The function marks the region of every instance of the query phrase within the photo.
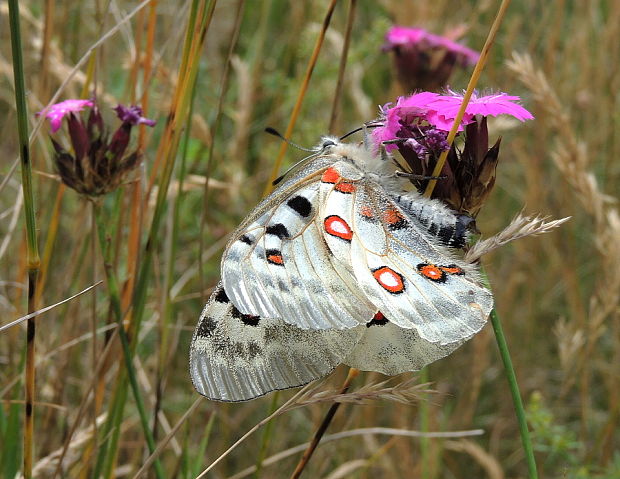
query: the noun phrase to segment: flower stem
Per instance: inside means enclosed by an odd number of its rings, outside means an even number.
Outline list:
[[[512,363],[508,347],[499,318],[495,309],[493,309],[490,314],[491,322],[495,335],[498,347],[504,366],[506,377],[508,381],[518,423],[522,442],[528,467],[529,479],[537,479],[538,477],[536,464],[522,400],[520,394],[515,372]]]
[[[432,174],[433,177],[439,177],[442,171],[452,144],[456,136],[460,124],[465,112],[467,106],[477,84],[479,78],[484,68],[497,33],[502,22],[511,0],[502,0],[494,21],[491,27],[477,63],[470,79],[459,110],[455,118],[447,138],[448,149],[443,151],[438,159]],[[425,196],[430,198],[437,182],[437,179],[431,179],[428,184],[424,193]]]
[[[28,116],[25,98],[25,87],[21,40],[19,6],[18,0],[8,0],[10,25],[17,118],[17,124],[22,175],[22,187],[24,198],[24,206],[26,217],[28,281],[28,314],[36,310],[37,285],[40,263],[37,241],[34,201],[28,132]],[[25,374],[25,413],[23,439],[24,447],[24,467],[23,474],[25,479],[30,479],[32,475],[33,455],[35,369],[35,341],[36,325],[34,317],[27,320],[27,328]]]
[[[340,402],[334,402],[328,411],[313,437],[310,443],[305,451],[291,476],[291,479],[298,479],[308,463],[315,450],[341,404]],[[344,381],[339,393],[343,394],[347,392],[353,380],[358,376],[360,371],[354,368],[350,368],[346,380]]]
[[[126,367],[126,372],[135,400],[148,448],[151,455],[154,451],[156,446],[149,426],[148,417],[136,377],[136,373],[132,360],[132,352],[130,348],[129,340],[123,324],[122,317],[123,319],[118,283],[113,270],[108,246],[106,241],[105,224],[102,218],[101,208],[93,203],[93,207],[100,247],[103,257],[104,267],[107,283],[107,288],[112,308],[118,324],[118,331]],[[163,479],[165,476],[161,463],[156,458],[155,463],[155,471],[158,478]]]

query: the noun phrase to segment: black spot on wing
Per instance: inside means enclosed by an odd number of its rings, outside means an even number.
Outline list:
[[[228,303],[229,299],[227,295],[222,287],[220,287],[217,291],[215,297],[215,301],[221,303]]]
[[[248,245],[252,245],[253,243],[253,239],[246,235],[242,235],[238,240]]]
[[[209,317],[203,317],[200,321],[197,332],[198,337],[206,338],[210,337],[213,333],[217,326],[216,321]]]
[[[255,316],[241,313],[233,304],[231,310],[231,316],[236,319],[240,320],[244,324],[250,326],[257,326],[261,320],[260,316]]]
[[[383,326],[389,323],[389,321],[379,310],[374,316],[372,320],[367,323],[366,322],[366,327],[377,326]]]
[[[312,206],[309,200],[302,196],[298,195],[293,197],[287,201],[287,206],[294,210],[298,214],[304,218],[310,215],[312,210]]]
[[[288,231],[286,227],[281,223],[271,225],[267,226],[266,230],[266,234],[271,235],[277,236],[280,239],[284,239],[289,237],[290,236]]]

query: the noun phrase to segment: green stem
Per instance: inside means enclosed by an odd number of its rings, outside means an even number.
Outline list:
[[[519,389],[515,372],[513,366],[508,347],[499,318],[494,308],[490,313],[491,322],[495,335],[498,347],[504,366],[506,377],[508,381],[518,423],[522,442],[528,467],[529,479],[538,479],[537,469],[531,441],[524,408]]]
[[[428,479],[431,475],[431,469],[430,464],[431,458],[430,454],[429,441],[429,437],[421,437],[420,440],[421,475],[421,479]],[[429,428],[429,412],[428,397],[424,394],[419,403],[419,411],[420,431],[424,433],[428,432]],[[429,375],[428,366],[419,371],[419,383],[424,384],[429,382]]]
[[[40,263],[37,239],[34,201],[28,131],[28,115],[25,98],[25,87],[21,39],[19,5],[18,0],[8,0],[15,90],[15,98],[22,177],[22,186],[26,219],[27,256],[28,272],[28,314],[36,311],[36,292]],[[24,469],[23,474],[25,479],[31,479],[34,453],[33,439],[34,431],[34,401],[35,379],[35,317],[27,320],[26,356],[25,373],[25,413],[23,438],[24,448]]]
[[[102,252],[108,292],[110,301],[118,326],[118,331],[124,357],[127,375],[134,397],[147,444],[150,453],[153,454],[156,446],[149,425],[146,410],[136,377],[136,373],[132,360],[132,354],[130,347],[129,340],[122,321],[123,318],[118,284],[112,266],[110,255],[110,248],[106,240],[105,225],[102,216],[100,207],[94,204],[93,205],[94,214],[96,222],[100,248]],[[156,458],[155,463],[155,468],[156,474],[159,479],[163,479],[165,474],[160,462]],[[117,408],[114,415],[120,414]],[[120,417],[116,424],[120,425]]]

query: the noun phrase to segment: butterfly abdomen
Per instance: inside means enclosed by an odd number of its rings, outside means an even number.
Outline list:
[[[409,214],[418,220],[430,235],[436,238],[443,245],[455,248],[461,248],[467,244],[469,231],[474,219],[469,216],[455,213],[444,206],[436,200],[429,200],[398,195],[394,197],[397,203]]]

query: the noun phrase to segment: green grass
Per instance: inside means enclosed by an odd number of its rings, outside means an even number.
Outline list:
[[[34,477],[53,477],[53,453],[62,449],[75,423],[60,477],[92,477],[95,468],[132,478],[149,454],[144,428],[150,426],[155,448],[168,439],[158,457],[163,477],[194,477],[271,411],[271,396],[238,405],[202,401],[170,440],[166,436],[196,399],[187,371],[189,341],[205,297],[219,278],[219,258],[226,236],[261,198],[282,144],[262,131],[268,125],[286,131],[329,2],[246,1],[226,86],[222,84],[234,30],[238,2],[218,2],[209,24],[209,2],[147,4],[95,49],[90,71],[88,57],[57,98],[89,97],[95,84],[107,121],[113,125],[115,103],[141,102],[158,126],[132,138],[144,150],[143,166],[100,206],[107,236],[92,254],[91,206],[70,189],[59,189],[45,124],[37,131],[34,113],[48,103],[81,57],[136,6],[137,2],[26,2],[20,2],[24,74],[31,145],[33,206],[41,255],[37,306],[53,304],[105,277],[102,250],[118,285],[119,308],[128,326],[130,350],[147,421],[143,422],[129,387],[121,345],[113,331],[117,313],[106,285],[37,318],[34,444]],[[596,201],[599,193],[617,196],[620,118],[617,96],[620,74],[614,63],[620,53],[620,6],[615,2],[554,1],[539,3],[513,0],[478,86],[518,94],[537,119],[524,125],[490,121],[490,141],[503,136],[496,188],[476,223],[486,237],[502,229],[518,211],[573,219],[551,234],[521,240],[484,258],[526,407],[540,477],[613,478],[619,471],[620,380],[615,365],[620,364],[620,293],[617,206]],[[490,325],[470,342],[428,370],[437,394],[428,394],[426,425],[431,432],[483,428],[483,436],[427,440],[425,477],[444,478],[527,477],[527,468],[510,393]],[[393,23],[418,25],[438,33],[465,23],[467,45],[481,49],[496,12],[496,2],[439,2],[357,2],[340,111],[333,133],[344,133],[377,116],[377,107],[401,94],[388,55],[380,51],[383,33]],[[27,313],[27,253],[26,218],[16,197],[21,188],[20,169],[6,177],[20,154],[8,28],[0,30],[0,148],[2,152],[0,202],[0,308],[3,324]],[[343,438],[318,448],[302,477],[325,477],[340,467],[352,467],[348,477],[417,477],[422,472],[420,438],[377,436]],[[308,441],[329,407],[318,402],[274,418],[269,435],[253,434],[215,467],[213,477],[230,477],[264,459],[260,477],[289,477],[301,453],[271,463],[269,457]],[[22,468],[25,326],[0,332],[0,477],[12,479]],[[345,1],[337,4],[290,138],[310,147],[328,130],[349,6]],[[327,434],[371,426],[420,430],[418,405],[376,401],[370,406],[342,404]],[[505,65],[514,52],[529,55],[548,83],[546,88],[520,62],[515,69]],[[454,89],[465,89],[471,71],[457,71],[449,82]],[[347,374],[340,367],[324,386],[337,389]],[[377,374],[361,373],[352,390],[379,378]],[[101,374],[94,375],[93,327],[97,330],[96,359],[101,362]],[[288,147],[283,169],[304,155]],[[96,444],[89,439],[95,415],[99,416]],[[8,26],[8,9],[0,6],[0,22]],[[101,358],[108,340],[112,340],[109,359]],[[281,392],[280,406],[296,392]],[[81,403],[84,417],[75,425]]]

